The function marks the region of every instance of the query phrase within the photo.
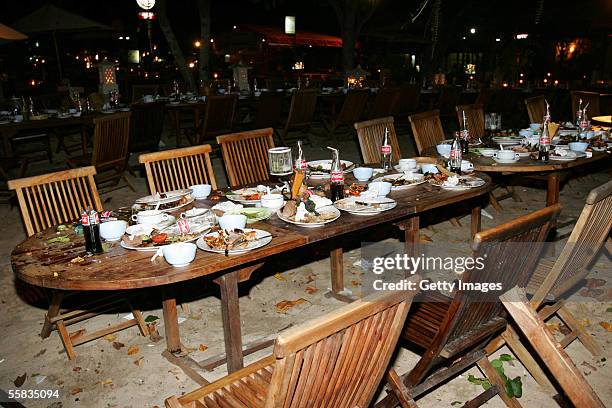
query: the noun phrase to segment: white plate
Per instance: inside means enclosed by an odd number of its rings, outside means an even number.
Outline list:
[[[326,179],[330,177],[330,173],[323,173],[312,170],[309,168],[315,168],[321,166],[324,170],[328,170],[331,168],[331,164],[332,160],[316,160],[314,161],[310,161],[306,163],[309,171],[309,178],[316,179]],[[347,173],[351,172],[354,166],[353,162],[345,160],[340,160],[341,164],[344,165],[343,173]]]
[[[414,173],[414,174],[418,180],[413,184],[398,186],[392,186],[391,191],[397,191],[411,188],[418,185],[422,184],[426,182],[423,175],[419,173]],[[391,179],[396,180],[402,177],[406,177],[403,173],[401,174],[391,174],[380,177],[373,180],[373,182],[381,182],[386,181],[383,179]]]
[[[340,212],[337,208],[332,205],[326,206],[318,209],[317,212],[321,213],[324,212],[329,212],[334,214],[334,218],[321,222],[311,223],[301,222],[297,222],[289,219],[285,217],[281,214],[282,209],[277,210],[277,216],[282,220],[289,223],[300,226],[305,227],[319,227],[332,222],[336,220],[336,219],[340,217]]]
[[[552,153],[549,157],[549,160],[556,161],[560,161],[567,162],[586,157],[586,153],[584,152],[572,152],[576,155],[569,156],[571,157],[565,156],[553,156]]]
[[[255,229],[251,229],[245,228],[243,231],[247,232],[254,231],[256,232],[256,240],[252,241],[248,243],[247,247],[238,249],[233,249],[228,251],[229,255],[237,254],[241,254],[264,246],[270,243],[272,239],[272,235],[268,232],[263,230]],[[216,253],[225,254],[225,250],[220,250],[214,249],[208,246],[204,240],[201,236],[196,242],[197,247],[205,251],[210,252]],[[217,231],[206,235],[218,235]]]
[[[160,194],[155,194],[139,198],[135,202],[136,204],[157,205],[157,203],[164,204],[177,200],[193,192],[189,189],[182,189],[180,190],[175,190],[163,193],[166,195],[166,198],[160,198]]]
[[[397,206],[397,202],[392,199],[384,197],[369,198],[355,197],[349,197],[335,202],[334,206],[339,209],[355,215],[375,215],[392,209]],[[356,204],[356,202],[361,202],[369,204],[379,204],[382,205],[378,208]]]
[[[494,157],[492,157],[494,161],[500,164],[512,164],[516,163],[520,160],[520,156],[517,160],[517,158],[511,159],[502,159]]]
[[[395,165],[394,168],[396,171],[402,173],[403,171],[399,165]],[[418,165],[413,168],[406,171],[410,171],[417,172],[418,170]]]
[[[120,245],[125,249],[138,251],[141,252],[156,252],[157,250],[165,245],[160,246],[144,247],[142,247],[144,248],[131,246],[124,241],[122,240]],[[206,234],[210,229],[208,228],[201,232],[202,233],[195,237],[189,240],[185,241],[179,241],[182,242],[192,242],[199,239],[200,238]],[[165,244],[168,245],[170,244]]]
[[[451,190],[466,190],[483,186],[486,182],[484,180],[474,176],[459,176],[460,179],[466,180],[467,184],[461,184],[454,186],[447,185],[434,183],[430,183],[440,187],[444,189]]]
[[[252,187],[253,188],[245,188],[237,190],[234,190],[224,196],[230,200],[244,205],[253,205],[260,204],[260,199],[254,200],[247,200],[243,198],[246,193],[246,195],[253,194],[258,194],[262,197],[267,192],[259,192],[256,188]],[[271,189],[270,192],[273,193],[280,193],[280,190],[276,189]]]

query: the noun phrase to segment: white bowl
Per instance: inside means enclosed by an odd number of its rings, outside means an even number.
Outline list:
[[[192,194],[195,199],[205,199],[211,193],[212,187],[211,185],[207,184],[197,184],[199,185],[194,185],[190,186],[191,191],[192,189]]]
[[[439,171],[436,165],[437,164],[429,163],[425,163],[421,164],[421,170],[423,174],[428,173],[433,173],[431,174],[439,173]]]
[[[450,144],[438,144],[436,147],[438,154],[442,156],[446,156],[450,155],[450,154],[452,147]]]
[[[487,157],[492,157],[498,149],[492,148],[479,148],[478,150],[482,156]]]
[[[534,132],[532,129],[523,129],[519,131],[519,135],[526,138],[529,138],[533,136]]]
[[[247,216],[240,214],[226,214],[218,218],[219,225],[222,229],[230,231],[236,229],[244,229],[246,225]]]
[[[382,182],[378,181],[380,182],[375,182],[369,183],[368,188],[370,190],[376,190],[379,197],[380,196],[385,196],[389,194],[391,192],[392,184],[388,182]]]
[[[541,130],[542,124],[540,123],[530,123],[530,125],[529,126],[532,131],[538,131],[540,128]]]
[[[194,260],[196,253],[197,246],[192,243],[186,243],[176,243],[168,245],[162,247],[162,252],[164,257],[167,262],[176,267],[186,266],[187,265]]]
[[[353,174],[358,181],[362,181],[363,182],[368,180],[372,177],[373,173],[373,168],[363,167],[358,167],[354,169],[353,170]]]
[[[569,145],[569,149],[572,151],[583,152],[585,151],[589,144],[585,142],[571,142],[567,145]]]
[[[260,202],[262,207],[271,209],[275,210],[284,207],[284,198],[282,194],[274,193],[266,194],[261,197]]]
[[[105,222],[100,224],[100,236],[107,241],[117,241],[121,239],[126,230],[128,225],[126,221],[117,220]]]

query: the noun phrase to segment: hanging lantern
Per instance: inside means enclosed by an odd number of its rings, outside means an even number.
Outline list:
[[[140,7],[145,10],[149,10],[153,8],[155,4],[155,0],[136,0],[136,1],[139,6]]]
[[[118,85],[116,79],[116,65],[107,61],[104,61],[98,64],[99,78],[99,92],[105,95],[111,92],[118,92]]]

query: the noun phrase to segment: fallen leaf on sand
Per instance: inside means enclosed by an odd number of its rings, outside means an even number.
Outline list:
[[[13,382],[15,386],[19,388],[20,387],[23,385],[27,377],[27,373],[25,373],[22,375],[17,377]]]
[[[136,366],[140,366],[142,365],[144,361],[144,357],[141,357],[133,362]]]
[[[584,288],[579,291],[580,296],[597,298],[605,293],[603,289],[594,289]]]
[[[581,364],[581,366],[587,367],[593,371],[597,371],[597,368],[586,361],[583,361]]]
[[[109,342],[113,342],[118,338],[113,334],[108,334],[103,337],[103,339],[109,341]]]
[[[419,238],[420,242],[433,242],[433,241],[429,236],[425,235],[420,235]]]
[[[612,332],[612,323],[608,322],[599,322],[599,325],[603,328],[609,332]]]
[[[113,384],[113,380],[109,378],[109,379],[104,380],[100,382],[103,385],[111,385]]]
[[[74,388],[70,391],[71,396],[72,394],[73,396],[78,394],[82,392],[83,390],[82,388],[78,387]]]
[[[589,278],[585,280],[585,286],[590,289],[591,289],[603,286],[606,284],[606,281],[602,279]]]
[[[129,347],[127,353],[129,355],[133,355],[138,353],[139,351],[139,347],[135,345],[133,345]]]
[[[305,283],[307,284],[312,282],[316,280],[316,274],[310,274],[306,276],[306,281]]]
[[[351,280],[351,284],[354,286],[361,286],[361,282],[357,280]]]
[[[35,358],[43,355],[46,351],[46,349],[44,349],[40,350],[36,355],[34,355]]]
[[[301,304],[305,302],[305,299],[301,298],[294,300],[283,300],[281,301],[276,304],[276,311],[279,313],[285,313],[291,308],[297,305]]]
[[[73,368],[72,371],[75,372],[79,372],[83,369],[79,366],[77,366]]]
[[[277,272],[276,274],[275,272],[274,278],[280,281],[284,281],[287,279],[280,274],[282,273]]]
[[[208,348],[209,347],[203,344],[200,344],[198,350],[199,348],[199,351],[203,352],[207,350]]]
[[[70,334],[70,339],[73,341],[81,337],[86,333],[86,329],[79,329],[81,330],[77,330],[77,331]]]
[[[305,292],[309,294],[313,294],[317,292],[319,290],[315,287],[310,285],[305,288]]]
[[[116,348],[114,349],[119,350],[125,346],[123,343],[119,342],[113,342],[112,344],[113,348]]]

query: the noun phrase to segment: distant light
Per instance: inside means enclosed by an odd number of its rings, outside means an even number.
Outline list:
[[[524,80],[523,82],[523,79],[520,79],[519,82],[521,84],[523,84]]]
[[[528,33],[519,33],[521,34],[517,34],[515,38],[520,40],[521,39],[526,39],[530,36],[529,35]]]
[[[559,81],[558,80],[554,80],[554,85],[558,85],[559,83]]]
[[[381,71],[381,69],[377,69],[377,72],[380,73]]]
[[[548,79],[546,78],[544,78],[543,82],[546,83],[548,82]]]
[[[156,16],[154,12],[146,11],[142,11],[138,13],[138,15],[139,19],[144,20],[152,20],[156,19]]]
[[[295,16],[285,16],[284,24],[284,28],[285,34],[287,34],[291,35],[295,34]]]
[[[225,62],[230,62],[231,60],[231,55],[229,54],[225,54],[224,57]]]
[[[41,46],[40,45],[38,41],[35,43],[36,48],[37,47]]]
[[[123,36],[119,36],[118,38],[119,40],[123,40],[125,38]]]
[[[193,62],[191,62],[188,64],[189,68],[193,68],[195,67],[195,63]]]
[[[266,42],[266,39],[264,38],[263,37],[261,41],[263,42]]]
[[[217,79],[218,77],[218,73],[214,73],[213,76],[214,79]]]
[[[97,54],[95,54],[95,57],[94,57],[96,61],[99,60],[99,55]]]
[[[42,59],[41,62],[42,63],[44,64],[46,62],[45,59]]]
[[[198,40],[197,39],[194,43],[194,45],[197,49],[198,48],[201,46],[201,42]]]
[[[501,42],[501,38],[495,38],[496,43],[497,42]]]
[[[36,81],[35,80],[31,80],[30,82],[31,86],[35,86],[36,85]]]
[[[551,77],[551,73],[549,71],[547,74],[548,77]]]
[[[506,87],[504,88],[508,87],[508,83],[506,82],[504,82],[503,85],[503,87]]]
[[[472,27],[471,29],[470,27],[470,32],[471,34],[475,34],[476,32],[476,28]]]
[[[313,47],[312,44],[309,44],[309,48],[312,48]]]
[[[237,26],[235,25],[233,25],[233,29],[236,30],[237,28]]]
[[[210,43],[214,43],[214,39],[212,37],[210,40]]]
[[[466,40],[466,37],[464,36],[461,38],[464,40]]]
[[[155,0],[136,0],[136,1],[139,6],[140,7],[145,10],[149,10],[154,7],[155,3]]]
[[[520,73],[520,77],[523,77],[525,75],[522,73]]]
[[[126,40],[130,40],[130,36],[126,36],[125,39]]]

